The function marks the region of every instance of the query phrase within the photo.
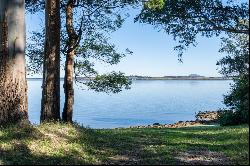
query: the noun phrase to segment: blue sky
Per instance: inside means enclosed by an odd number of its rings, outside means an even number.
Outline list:
[[[130,13],[131,17],[126,20],[122,28],[112,34],[111,35],[111,41],[118,46],[118,50],[123,51],[128,48],[134,53],[123,58],[118,65],[113,66],[97,63],[96,68],[100,73],[106,73],[114,70],[123,72],[127,75],[161,76],[172,75],[182,75],[197,74],[207,76],[220,76],[217,69],[216,62],[225,55],[218,52],[220,45],[220,38],[205,38],[199,37],[197,47],[190,47],[184,54],[182,64],[178,60],[177,53],[172,49],[178,44],[170,36],[153,28],[153,26],[144,24],[134,23],[133,18],[134,13]],[[27,34],[29,37],[29,32],[33,30],[38,30],[42,25],[43,16],[34,16],[27,14],[26,18],[27,26]]]
[[[130,55],[124,58],[118,65],[114,66],[102,65],[98,65],[97,68],[101,71],[107,72],[111,70],[120,70],[124,72],[128,75],[138,75],[155,76],[178,75],[188,75],[194,73],[206,76],[220,76],[217,69],[216,63],[219,59],[223,57],[224,55],[218,52],[220,45],[220,38],[205,38],[199,37],[197,47],[190,47],[184,54],[183,59],[183,63],[178,62],[177,52],[174,51],[174,46],[178,45],[178,43],[174,41],[172,37],[163,32],[159,32],[150,25],[137,23],[134,23],[133,18],[134,17],[130,17],[125,23],[123,27],[114,33],[113,32],[111,40],[119,47],[119,50],[124,50],[128,48],[133,51],[133,55]]]

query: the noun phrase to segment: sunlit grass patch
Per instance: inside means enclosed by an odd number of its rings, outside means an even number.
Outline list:
[[[244,126],[224,127],[194,127],[173,129],[89,129],[76,125],[57,123],[48,123],[37,126],[30,126],[19,128],[14,126],[0,130],[0,163],[3,164],[191,164],[203,164],[225,163],[242,164],[249,164],[248,160],[249,148],[249,127],[245,125]]]

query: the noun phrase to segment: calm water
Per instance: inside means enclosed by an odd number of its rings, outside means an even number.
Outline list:
[[[117,94],[113,94],[109,95],[104,93],[97,93],[92,91],[84,90],[77,86],[75,86],[75,100],[73,120],[84,125],[93,128],[105,128],[126,127],[134,125],[146,125],[156,123],[163,123],[165,124],[188,120],[195,120],[195,113],[201,111],[206,111],[215,110],[219,108],[225,107],[222,102],[223,100],[223,94],[226,94],[230,87],[231,81],[213,80],[204,81],[190,80],[173,80],[155,81],[139,80],[133,82],[131,90],[127,90]],[[29,117],[31,122],[35,124],[39,124],[41,96],[41,80],[28,80],[29,88]],[[61,87],[61,110],[63,106],[64,95],[62,87]],[[61,86],[62,86],[63,82],[61,82]]]

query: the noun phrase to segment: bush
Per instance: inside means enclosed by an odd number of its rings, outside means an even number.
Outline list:
[[[237,125],[238,123],[238,119],[236,115],[236,112],[235,112],[231,110],[223,110],[221,111],[220,111],[218,116],[218,120],[220,124],[220,125],[224,126],[231,125]]]
[[[232,123],[231,121],[233,120],[228,119],[229,117],[234,116],[232,117],[234,120],[238,120],[238,123],[236,124],[249,124],[249,80],[248,76],[241,76],[240,78],[234,79],[234,83],[231,87],[231,90],[229,94],[225,96],[224,101],[224,102],[228,108],[229,107],[232,110],[234,110],[234,112],[232,111],[223,111],[222,113],[223,125],[224,123],[227,118],[229,122],[227,123],[231,124]]]
[[[224,104],[228,107],[226,108],[234,111],[222,111],[220,117],[220,121],[222,125],[246,124],[249,124],[249,34],[229,34],[229,38],[223,38],[222,49],[221,47],[220,52],[228,53],[228,55],[220,60],[217,64],[221,66],[220,73],[225,76],[234,78],[233,81],[230,92],[224,96]]]
[[[247,110],[234,111],[232,110],[221,110],[223,111],[219,111],[218,118],[218,120],[219,124],[223,126],[232,125],[249,124],[249,111]]]

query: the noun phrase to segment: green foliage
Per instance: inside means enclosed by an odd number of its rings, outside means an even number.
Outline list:
[[[76,60],[76,62],[74,64],[75,70],[75,74],[76,78],[81,76],[84,75],[96,75],[99,73],[96,71],[95,70],[93,67],[95,65],[91,63],[87,60],[83,60],[85,59],[81,60]]]
[[[168,34],[172,35],[174,39],[178,41],[179,45],[175,47],[176,52],[177,50],[180,59],[186,49],[191,45],[195,46],[197,45],[196,40],[197,36],[199,35],[207,37],[217,36],[223,32],[228,33],[241,33],[248,34],[248,23],[242,24],[249,18],[248,11],[249,13],[249,8],[247,3],[241,3],[237,4],[231,1],[224,3],[220,0],[164,0],[164,6],[156,9],[156,11],[154,7],[149,7],[145,6],[141,12],[136,18],[135,20],[140,22],[150,24],[156,27],[157,29],[165,31]],[[150,6],[154,6],[157,1],[149,1]]]
[[[116,46],[109,41],[109,35],[121,27],[127,15],[126,11],[127,7],[136,6],[139,1],[137,0],[114,0],[110,1],[92,0],[78,0],[74,6],[74,28],[78,38],[77,43],[75,43],[76,53],[75,62],[74,64],[76,81],[80,77],[100,77],[95,69],[95,63],[98,62],[114,65],[120,62],[121,59],[127,55],[133,54],[128,48],[123,53],[117,52]],[[29,74],[39,73],[42,71],[43,57],[43,47],[45,40],[44,31],[39,32],[33,32],[33,34],[29,41],[27,48]],[[66,51],[68,50],[68,37],[66,29],[65,10],[65,6],[68,1],[64,0],[61,3],[62,30],[61,28],[61,51],[62,55],[66,55]],[[104,75],[101,82],[105,84],[106,86],[111,85],[111,87],[106,87],[106,91],[119,92],[123,82],[125,87],[129,85],[127,80],[121,81],[121,73],[117,74],[112,74],[113,77],[117,76],[117,79],[112,79],[112,80],[119,81],[115,87],[113,84],[108,84],[103,80],[111,78]],[[27,11],[32,12],[30,13],[38,12],[44,9],[44,1],[39,1],[27,0]],[[97,83],[87,84],[84,81],[83,83],[92,87],[89,89],[94,89],[94,84],[97,85]],[[100,89],[104,89],[103,85],[100,85],[100,79],[99,81]],[[114,87],[118,88],[117,91],[113,90]],[[61,56],[63,61],[64,56]],[[123,79],[125,79],[124,75]]]
[[[126,76],[123,75],[125,74],[118,72],[120,73],[113,72],[109,74],[99,75],[94,78],[94,80],[88,82],[87,85],[89,88],[94,90],[97,92],[104,92],[108,93],[112,92],[113,93],[117,93],[121,91],[122,91],[123,88],[128,89],[130,89],[131,81],[128,80]]]
[[[244,124],[248,123],[249,125],[249,111],[244,110],[247,112],[240,111],[230,110],[221,110],[219,113],[218,117],[218,121],[220,125],[224,126],[228,126]]]
[[[235,77],[237,77],[243,75],[248,75],[249,73],[249,35],[241,34],[229,34],[228,37],[223,37],[222,40],[222,47],[219,51],[227,54],[229,54],[217,62],[217,65],[221,66],[220,73],[226,76]]]
[[[157,10],[161,10],[164,6],[165,3],[164,0],[150,0],[146,2],[144,6],[146,8],[154,11]]]
[[[231,86],[231,90],[229,94],[225,96],[224,101],[225,104],[230,108],[236,112],[237,116],[238,117],[234,117],[238,120],[238,124],[242,124],[247,123],[249,124],[249,78],[247,75],[247,78],[245,78],[241,77],[234,80],[234,84]]]
[[[220,60],[217,64],[221,66],[220,73],[226,76],[230,76],[234,77],[234,84],[231,85],[231,89],[229,94],[225,95],[224,102],[232,111],[224,112],[221,116],[223,126],[224,125],[248,123],[249,125],[249,35],[231,34],[233,35],[229,35],[229,38],[223,38],[223,46],[220,51],[229,54]],[[229,119],[230,116],[233,119]]]
[[[205,165],[216,165],[214,161],[222,161],[222,157],[225,156],[230,159],[230,165],[249,165],[249,126],[211,127],[202,127],[171,129],[91,129],[82,127],[78,125],[55,123],[46,123],[38,126],[20,127],[15,126],[8,128],[0,128],[0,164],[5,165],[65,165],[122,165],[190,165],[197,164],[198,160],[190,160],[193,156]],[[206,158],[210,152],[216,153],[215,159]],[[178,155],[185,159],[183,154],[191,156],[185,160],[178,159]],[[229,164],[227,161],[223,163],[224,164]],[[199,153],[203,151],[207,153]]]
[[[220,125],[224,126],[233,125],[238,125],[239,123],[239,119],[240,119],[238,114],[236,114],[238,113],[232,110],[222,110],[221,112],[220,110],[218,117],[218,123],[219,121]]]
[[[89,87],[89,88],[99,92],[101,91],[110,92],[116,93],[121,91],[123,87],[128,87],[129,83],[128,79],[120,73],[116,74],[115,73],[102,75],[101,77],[95,69],[95,64],[97,61],[111,65],[119,63],[122,58],[132,53],[128,49],[123,53],[118,52],[115,45],[109,42],[109,35],[121,27],[125,16],[122,16],[122,9],[126,7],[126,5],[130,5],[131,2],[111,1],[88,1],[86,5],[84,0],[79,2],[74,9],[75,11],[75,15],[79,15],[81,19],[75,20],[74,25],[78,25],[74,28],[78,30],[79,43],[77,43],[76,52],[75,68],[75,72],[76,80],[83,75],[87,77],[96,77],[96,79],[86,83],[83,83]],[[81,14],[83,10],[85,13]],[[66,45],[67,47],[67,40]]]
[[[32,34],[28,41],[31,41],[27,44],[26,53],[26,54],[28,58],[27,69],[27,73],[28,75],[32,75],[38,73],[42,74],[43,60],[45,36],[45,29],[44,29],[40,32],[32,32]]]
[[[37,12],[39,12],[45,9],[45,0],[25,0],[25,6],[27,11],[33,14]]]
[[[191,45],[196,46],[196,39],[198,35],[207,37],[218,36],[222,34],[229,37],[222,37],[222,47],[219,52],[227,53],[228,55],[220,60],[217,65],[221,66],[220,73],[226,76],[234,77],[234,83],[231,87],[231,92],[227,95],[225,97],[224,103],[233,111],[237,112],[237,123],[249,123],[248,117],[249,113],[249,7],[248,3],[236,2],[231,0],[224,2],[221,0],[164,0],[164,6],[156,10],[152,7],[145,6],[141,12],[136,18],[135,21],[151,24],[157,28],[164,31],[168,34],[172,35],[179,43],[175,48],[178,52],[180,60],[185,50]],[[220,115],[224,117],[224,121],[228,120],[230,121],[228,117],[232,117],[233,114],[231,112]],[[157,5],[157,1],[148,1],[151,6]]]
[[[127,49],[125,53],[121,53],[117,52],[115,45],[108,42],[109,38],[99,33],[93,32],[87,36],[86,37],[79,47],[77,47],[76,54],[77,55],[77,59],[82,59],[90,61],[92,60],[97,61],[103,62],[112,65],[114,65],[120,62],[121,59],[127,55],[131,54],[130,53]]]

